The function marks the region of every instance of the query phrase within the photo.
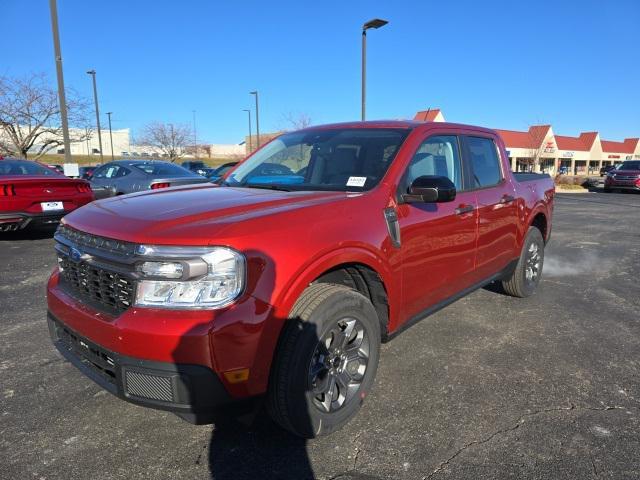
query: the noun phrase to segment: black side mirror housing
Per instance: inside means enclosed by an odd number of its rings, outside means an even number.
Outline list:
[[[428,175],[415,178],[409,188],[409,193],[403,195],[403,200],[408,203],[416,203],[449,202],[454,200],[456,196],[456,188],[452,181],[448,178],[443,176],[435,176]]]

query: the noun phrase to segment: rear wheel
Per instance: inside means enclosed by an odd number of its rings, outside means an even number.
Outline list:
[[[377,368],[380,346],[380,327],[376,312],[370,301],[361,294],[347,287],[331,284],[316,284],[308,287],[296,303],[282,333],[271,374],[267,406],[270,414],[276,423],[298,436],[310,438],[327,434],[339,429],[355,416],[373,383]]]
[[[534,227],[530,227],[525,238],[521,254],[516,267],[508,279],[502,281],[502,285],[505,291],[512,296],[524,298],[533,294],[540,281],[542,273],[544,258],[544,242],[542,234],[538,228]]]

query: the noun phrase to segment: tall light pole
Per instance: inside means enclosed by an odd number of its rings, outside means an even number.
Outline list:
[[[252,136],[251,117],[251,110],[249,109],[243,109],[244,112],[247,112],[248,116],[249,136],[249,152],[250,154],[253,150],[252,143]]]
[[[114,155],[113,142],[112,133],[111,116],[113,112],[107,112],[109,127],[110,142],[111,150],[111,156],[113,162],[114,160]]]
[[[65,163],[71,163],[70,141],[68,128],[68,124],[63,72],[61,50],[60,45],[58,25],[57,8],[56,0],[49,1],[54,47],[54,57],[56,65],[59,104],[63,135]]]
[[[388,21],[381,19],[374,19],[365,23],[362,28],[362,68],[361,79],[362,83],[361,88],[361,120],[365,122],[366,112],[366,45],[367,29],[377,29],[387,24]]]
[[[90,70],[86,72],[86,73],[92,76],[93,89],[94,93],[94,98],[96,118],[98,135],[99,145],[99,150],[101,163],[104,163],[103,154],[100,123],[99,112],[98,99],[96,81],[96,70]]]
[[[251,95],[255,95],[255,100],[256,130],[257,148],[261,147],[260,146],[260,142],[259,123],[259,107],[258,94],[258,90],[249,92]]]
[[[196,124],[196,111],[192,109],[193,119],[193,126],[194,146],[194,158],[196,159],[198,158],[197,147],[197,143]]]

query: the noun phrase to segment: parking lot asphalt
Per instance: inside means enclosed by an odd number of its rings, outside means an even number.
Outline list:
[[[61,358],[48,339],[44,283],[55,262],[50,235],[19,234],[0,238],[0,479],[167,479],[318,478],[323,479],[560,478],[640,478],[640,195],[593,193],[557,196],[552,239],[547,249],[544,276],[538,292],[529,299],[513,299],[489,288],[478,291],[426,319],[383,346],[376,384],[356,419],[334,435],[306,442],[287,435],[260,416],[252,427],[191,425],[170,414],[134,406],[109,395]]]

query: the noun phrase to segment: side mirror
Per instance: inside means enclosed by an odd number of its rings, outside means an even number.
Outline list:
[[[403,195],[403,200],[408,203],[429,202],[446,202],[453,201],[456,196],[456,188],[452,181],[448,178],[443,176],[435,176],[428,175],[422,176],[415,179],[410,186],[408,194]]]

